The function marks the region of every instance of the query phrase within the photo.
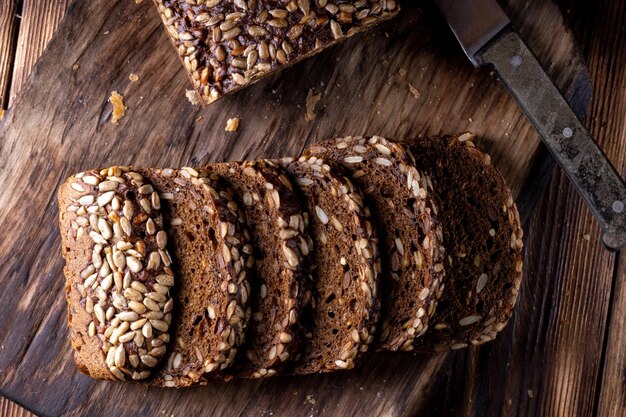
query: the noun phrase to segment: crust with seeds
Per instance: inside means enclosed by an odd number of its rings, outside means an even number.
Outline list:
[[[82,172],[69,178],[59,189],[59,216],[62,241],[62,252],[66,262],[64,270],[66,278],[65,288],[68,305],[68,318],[75,361],[81,371],[95,378],[126,380],[145,380],[165,356],[170,336],[169,330],[174,301],[169,294],[175,280],[167,245],[160,208],[160,199],[150,183],[129,167],[112,167],[107,169]]]
[[[424,336],[417,341],[416,349],[423,352],[442,351],[481,344],[494,339],[497,333],[503,329],[511,316],[518,295],[522,274],[522,231],[518,212],[510,191],[502,175],[491,163],[490,157],[474,146],[472,133],[466,133],[452,137],[421,139],[412,147],[418,166],[430,175],[435,189],[440,191],[441,207],[440,217],[446,240],[447,253],[446,268],[448,275],[445,291],[431,320],[432,324]]]
[[[173,343],[164,366],[151,382],[152,386],[182,387],[194,384],[205,384],[207,380],[221,373],[233,363],[239,346],[243,343],[249,312],[247,307],[250,291],[247,276],[248,269],[253,262],[249,233],[246,227],[244,213],[237,203],[233,191],[224,179],[203,169],[184,168],[180,169],[146,169],[141,171],[152,183],[161,196],[167,232],[173,248],[172,254],[178,268],[179,278],[174,294],[177,305],[174,315]]]
[[[311,214],[311,223],[316,252],[316,265],[312,307],[309,318],[302,320],[309,325],[306,344],[302,359],[296,365],[293,374],[306,374],[353,368],[373,340],[377,325],[379,309],[378,290],[378,277],[381,268],[376,233],[369,219],[369,208],[364,205],[362,195],[347,177],[342,176],[337,166],[332,168],[320,158],[301,158],[297,160],[289,158],[280,161],[302,191],[306,208]]]
[[[210,164],[211,171],[224,176],[232,185],[242,202],[251,231],[255,262],[253,267],[254,277],[251,281],[253,295],[251,301],[252,314],[247,337],[246,350],[239,355],[236,368],[232,372],[238,376],[255,378],[273,375],[297,358],[302,337],[298,323],[301,308],[310,301],[309,257],[313,250],[311,238],[308,231],[308,215],[303,209],[292,184],[281,168],[268,161]]]
[[[433,313],[444,286],[442,231],[437,218],[437,209],[433,199],[431,184],[428,178],[415,169],[413,156],[403,146],[380,137],[375,136],[371,138],[351,137],[334,139],[315,144],[305,150],[304,155],[310,157],[319,157],[341,164],[349,173],[353,181],[360,186],[367,200],[371,205],[380,224],[379,232],[383,270],[387,272],[381,280],[383,321],[379,344],[380,348],[391,350],[413,350],[413,341],[427,330],[429,318]]]
[[[361,0],[357,1],[295,0],[280,3],[267,0],[210,0],[206,1],[182,0],[154,0],[160,14],[167,33],[179,56],[196,90],[204,103],[210,103],[319,52],[336,43],[396,15],[399,11],[399,2],[395,0]]]

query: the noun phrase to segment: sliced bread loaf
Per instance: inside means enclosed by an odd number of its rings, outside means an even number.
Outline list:
[[[518,212],[510,191],[498,170],[491,164],[490,157],[475,147],[472,141],[473,135],[466,133],[459,136],[418,140],[412,149],[419,167],[430,176],[441,201],[439,217],[446,237],[447,258],[446,265],[447,277],[445,290],[426,334],[416,341],[416,349],[425,352],[439,351],[464,347],[469,344],[478,345],[493,339],[498,331],[502,330],[510,317],[517,298],[521,280],[522,262],[522,231]]]
[[[159,196],[142,176],[128,167],[112,167],[107,169],[82,172],[71,177],[59,188],[60,229],[62,240],[62,252],[66,262],[64,270],[66,278],[65,288],[68,305],[68,318],[75,361],[81,371],[94,378],[123,380],[128,379],[143,380],[149,377],[166,354],[166,345],[170,339],[170,324],[173,301],[169,293],[174,280],[170,257],[166,248],[167,238],[164,231]]]
[[[251,303],[252,316],[247,337],[246,350],[238,357],[235,375],[243,377],[260,377],[273,375],[297,356],[300,340],[303,335],[298,330],[298,319],[302,307],[310,301],[308,257],[312,250],[312,243],[308,230],[308,216],[302,207],[292,184],[281,168],[267,161],[238,162],[212,164],[208,169],[227,178],[241,199],[251,231],[255,261]]]
[[[399,144],[375,136],[371,138],[355,137],[340,138],[315,144],[305,150],[304,155],[322,158],[341,164],[349,173],[354,182],[361,187],[368,203],[372,206],[379,224],[380,244],[385,274],[381,281],[383,293],[382,314],[383,320],[379,346],[389,350],[413,350],[413,341],[427,330],[429,318],[434,311],[443,287],[443,262],[442,231],[438,221],[428,178],[416,170],[412,156]]]
[[[147,169],[141,171],[159,193],[161,197],[167,230],[179,276],[174,294],[176,304],[172,346],[165,365],[151,382],[153,386],[181,387],[196,384],[202,384],[231,365],[235,358],[238,347],[243,342],[249,311],[247,307],[250,291],[246,272],[253,262],[249,233],[244,222],[245,216],[227,182],[217,175],[202,169],[183,168],[179,170],[167,169]]]
[[[381,269],[376,234],[369,219],[369,210],[363,203],[362,195],[347,178],[317,157],[306,158],[295,159],[284,159],[280,161],[302,191],[306,209],[311,215],[311,223],[315,247],[316,269],[314,275],[313,303],[310,316],[302,320],[308,325],[307,340],[302,357],[293,370],[293,374],[306,374],[352,368],[374,338],[378,316],[379,304],[377,295],[378,275]]]

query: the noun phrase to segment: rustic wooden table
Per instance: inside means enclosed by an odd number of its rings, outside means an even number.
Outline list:
[[[449,380],[434,397],[438,401],[453,401],[459,408],[447,408],[451,415],[489,414],[484,410],[500,410],[507,415],[588,416],[626,416],[626,298],[626,260],[623,252],[615,254],[605,251],[599,242],[599,231],[591,215],[560,170],[555,168],[543,196],[533,212],[526,240],[526,275],[520,301],[527,307],[516,312],[515,340],[519,345],[510,356],[511,361],[525,364],[491,375],[488,386],[476,386],[474,375],[480,372],[481,355],[473,355],[473,361],[459,354],[454,359],[463,370],[438,377]],[[587,60],[593,85],[593,100],[585,123],[622,174],[626,171],[626,27],[626,3],[622,0],[601,0],[593,2],[578,0],[557,0]],[[63,16],[69,0],[0,0],[0,110],[10,106]],[[464,392],[487,391],[498,392],[497,398],[505,398],[505,404],[486,404],[455,398],[455,388],[465,384]],[[25,416],[31,414],[4,398],[0,398],[0,416]]]

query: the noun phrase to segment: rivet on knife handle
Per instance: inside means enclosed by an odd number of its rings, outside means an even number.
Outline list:
[[[493,65],[505,85],[542,137],[543,141],[550,150],[593,212],[603,231],[603,242],[608,248],[617,250],[626,245],[626,187],[622,178],[574,113],[534,56],[515,32],[504,32],[483,49],[481,55],[482,61]]]

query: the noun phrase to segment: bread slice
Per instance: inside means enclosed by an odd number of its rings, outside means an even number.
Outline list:
[[[353,368],[362,353],[367,351],[375,333],[379,313],[378,276],[381,268],[376,233],[369,219],[369,209],[363,203],[362,194],[353,186],[352,182],[319,158],[309,157],[296,160],[290,158],[279,161],[292,176],[303,193],[306,210],[311,214],[311,223],[315,246],[316,268],[314,278],[313,306],[311,317],[304,320],[310,326],[303,356],[293,370],[293,374],[306,374]]]
[[[469,344],[478,345],[495,338],[497,332],[503,329],[511,315],[520,288],[522,265],[522,231],[518,212],[510,191],[503,177],[491,163],[489,156],[474,146],[472,134],[466,133],[458,136],[418,140],[412,148],[419,167],[430,176],[441,201],[440,218],[446,239],[447,257],[446,268],[447,272],[446,289],[425,335],[416,341],[416,349],[425,352],[440,351],[464,347]]]
[[[250,293],[250,288],[247,279],[247,270],[253,264],[252,249],[243,211],[237,204],[234,194],[226,181],[217,175],[202,169],[183,168],[178,170],[170,169],[146,169],[141,171],[159,193],[161,197],[165,221],[179,278],[176,285],[174,295],[176,301],[171,348],[165,365],[151,382],[152,386],[182,387],[194,384],[205,384],[207,380],[221,373],[233,363],[239,346],[243,343],[249,311],[247,306]]]
[[[310,290],[307,259],[312,250],[312,243],[308,230],[308,215],[304,211],[289,179],[279,167],[266,161],[239,162],[211,164],[208,169],[227,178],[241,199],[251,231],[255,259],[251,301],[252,317],[247,337],[246,351],[237,359],[237,367],[233,371],[237,376],[254,378],[274,375],[296,357],[302,335],[299,331],[298,320],[302,306],[310,302]]]
[[[305,150],[304,155],[322,158],[341,164],[350,174],[352,179],[363,191],[368,203],[371,204],[380,225],[379,230],[384,276],[381,281],[383,291],[382,300],[382,332],[378,346],[388,350],[412,350],[414,340],[425,332],[443,287],[443,253],[441,228],[436,216],[436,207],[432,199],[429,179],[415,169],[413,157],[402,146],[377,136],[371,138],[355,137],[338,138],[315,144]]]
[[[276,73],[281,70],[394,16],[400,11],[399,2],[394,0],[377,1],[367,0],[333,2],[305,0],[277,2],[276,0],[191,2],[187,0],[154,0],[167,33],[179,56],[202,102],[209,103]]]
[[[58,196],[62,252],[66,262],[64,270],[66,278],[65,291],[68,304],[68,320],[76,365],[84,373],[94,378],[124,380],[128,379],[143,380],[149,377],[165,355],[170,336],[170,321],[174,302],[169,293],[175,280],[166,246],[167,238],[163,229],[163,218],[160,211],[160,199],[150,183],[129,167],[112,167],[107,169],[85,171],[70,177],[60,188]]]

